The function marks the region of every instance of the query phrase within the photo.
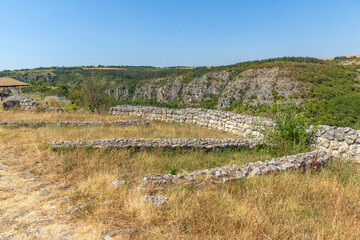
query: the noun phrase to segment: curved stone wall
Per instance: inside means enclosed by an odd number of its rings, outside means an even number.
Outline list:
[[[260,128],[264,126],[270,126],[274,123],[268,119],[219,111],[215,110],[201,109],[200,108],[174,109],[138,106],[121,105],[110,108],[110,114],[119,115],[129,115],[136,116],[151,120],[159,120],[161,121],[193,124],[228,132],[238,135],[247,137],[251,136],[261,138]],[[314,147],[320,150],[325,151],[336,157],[342,157],[346,159],[354,160],[360,163],[360,131],[349,128],[322,125],[317,127],[317,131],[314,140]]]
[[[330,153],[335,157],[341,157],[346,159],[353,160],[360,163],[360,130],[356,130],[349,128],[345,128],[333,126],[320,125],[317,128],[316,136],[314,140],[315,147],[321,150],[326,151]]]
[[[110,114],[117,115],[129,115],[136,116],[151,120],[157,120],[169,122],[175,122],[189,124],[193,124],[210,128],[231,133],[245,137],[261,137],[261,133],[259,132],[259,128],[264,125],[271,126],[272,124],[271,120],[262,118],[219,111],[206,109],[197,108],[175,109],[152,107],[121,105],[110,108]]]

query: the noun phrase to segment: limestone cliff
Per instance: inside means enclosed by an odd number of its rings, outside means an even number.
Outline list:
[[[113,95],[117,100],[128,99],[132,101],[147,101],[152,100],[161,103],[168,103],[177,102],[179,106],[194,106],[199,105],[206,101],[213,99],[217,99],[217,105],[213,106],[219,109],[224,109],[234,102],[241,100],[243,104],[254,105],[263,104],[268,105],[273,102],[284,99],[285,101],[291,97],[295,99],[298,104],[304,103],[299,96],[303,93],[309,90],[309,85],[306,85],[288,76],[288,70],[277,67],[248,69],[236,74],[230,71],[220,71],[207,73],[189,81],[180,76],[173,79],[169,78],[145,82],[135,88],[133,93],[125,86],[120,87],[109,90],[109,94]]]

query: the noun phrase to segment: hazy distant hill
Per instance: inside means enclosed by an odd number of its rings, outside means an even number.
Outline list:
[[[357,58],[336,57],[332,60],[326,61],[313,58],[291,57],[239,63],[233,65],[213,67],[181,67],[159,68],[144,66],[135,67],[129,66],[112,66],[64,67],[42,68],[0,72],[0,76],[10,76],[22,81],[33,82],[33,91],[38,91],[45,95],[56,93],[74,99],[78,96],[72,93],[79,88],[84,80],[93,79],[106,85],[106,92],[114,98],[113,104],[119,103],[177,107],[192,107],[215,108],[252,114],[260,114],[267,111],[269,105],[275,102],[286,101],[291,98],[300,106],[305,106],[309,116],[322,123],[356,127],[360,126],[360,87],[359,72],[360,66],[356,64],[345,64],[350,60],[357,60]]]
[[[345,56],[337,57],[323,58],[320,59],[324,60],[334,60],[335,58],[340,59],[348,58],[346,59],[353,58],[360,58],[360,55],[353,55],[351,56]]]

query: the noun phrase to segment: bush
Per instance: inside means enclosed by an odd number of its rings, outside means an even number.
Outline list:
[[[315,128],[310,130],[310,123],[303,113],[298,113],[298,110],[296,106],[293,102],[288,102],[290,103],[274,104],[271,107],[270,116],[274,121],[275,125],[271,127],[266,127],[262,130],[265,140],[269,145],[271,150],[287,154],[295,154],[301,152],[305,152],[310,151],[310,147],[311,141],[315,133]]]

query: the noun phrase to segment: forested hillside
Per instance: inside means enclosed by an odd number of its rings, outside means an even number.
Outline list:
[[[327,61],[313,58],[291,57],[280,58],[246,62],[226,66],[210,67],[180,67],[160,68],[145,66],[110,66],[60,67],[28,69],[0,72],[0,77],[7,76],[23,81],[32,83],[30,88],[31,92],[43,95],[57,95],[64,96],[74,101],[76,105],[87,107],[91,109],[104,108],[117,104],[135,104],[174,107],[196,107],[222,109],[255,115],[265,115],[270,111],[273,104],[291,100],[295,102],[300,111],[304,111],[316,123],[360,128],[360,71],[359,59],[338,57]]]

